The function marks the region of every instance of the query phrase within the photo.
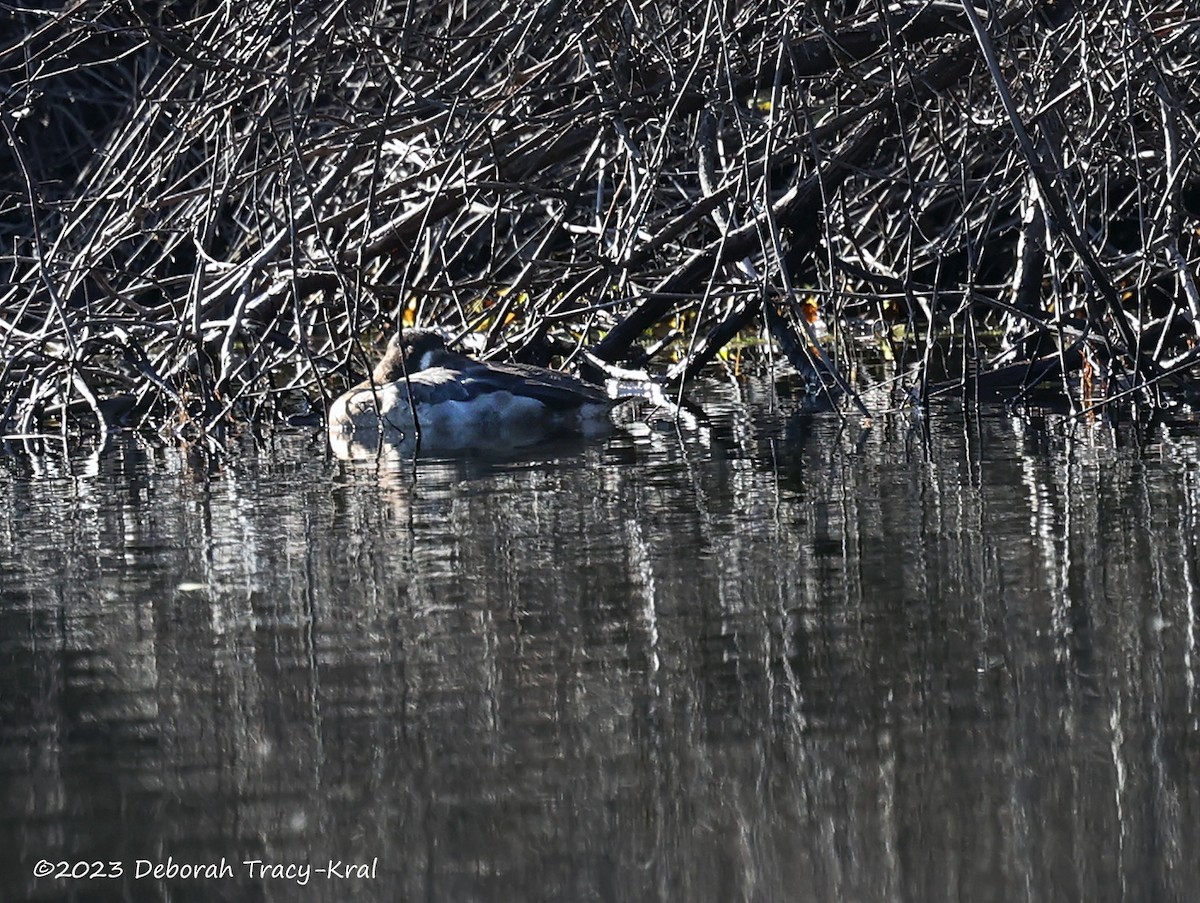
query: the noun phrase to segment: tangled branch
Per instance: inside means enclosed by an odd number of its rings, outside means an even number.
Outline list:
[[[1081,372],[1090,392],[1157,394],[1190,389],[1200,326],[1198,271],[1200,22],[1184,0],[901,4],[565,2],[477,4],[282,2],[152,4],[129,0],[79,0],[54,13],[8,4],[0,31],[0,229],[5,245],[0,289],[0,432],[9,436],[134,424],[200,435],[322,407],[363,371],[379,332],[399,322],[439,323],[483,335],[486,353],[545,363],[557,356],[595,368],[631,362],[685,383],[756,322],[814,385],[858,401],[882,348],[906,394],[937,392],[936,348],[953,348],[964,380],[1018,394],[1051,377],[1081,406]]]

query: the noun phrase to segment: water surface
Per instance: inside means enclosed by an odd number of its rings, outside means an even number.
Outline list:
[[[94,461],[0,455],[0,891],[2,900],[688,900],[693,901],[1188,900],[1200,884],[1196,589],[1198,478],[1194,428],[1111,429],[994,413],[844,422],[834,414],[806,415],[762,385],[708,387],[708,419],[514,461],[428,461],[401,470],[331,461],[318,436],[287,434],[216,460],[127,438]],[[245,860],[286,865],[373,865],[373,877],[250,878]],[[33,877],[38,860],[122,862],[121,878],[71,879]],[[210,879],[133,877],[138,860],[156,864],[229,862],[233,874]]]

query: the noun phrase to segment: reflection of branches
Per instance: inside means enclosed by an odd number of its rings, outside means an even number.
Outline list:
[[[551,347],[590,345],[596,361],[644,360],[643,338],[682,329],[687,350],[670,375],[688,380],[738,332],[762,317],[762,298],[780,298],[776,337],[804,333],[798,295],[812,293],[830,324],[863,319],[909,322],[911,333],[963,332],[968,316],[1003,327],[1015,340],[999,367],[1076,347],[1081,333],[1063,319],[1085,319],[1084,337],[1104,364],[1147,378],[1178,372],[1197,330],[1197,34],[1181,0],[1167,0],[1131,15],[1108,0],[1045,7],[1014,2],[984,22],[973,9],[939,3],[861,11],[760,2],[675,8],[602,2],[455,6],[340,3],[309,8],[282,1],[154,6],[82,0],[49,17],[14,10],[0,29],[0,84],[8,145],[0,172],[0,230],[12,247],[0,300],[2,428],[27,431],[48,418],[180,424],[197,430],[278,413],[338,390],[365,362],[359,339],[401,315],[484,331],[490,347],[509,339],[515,353],[537,360]],[[854,392],[838,361],[825,359],[836,383]],[[1082,59],[1094,77],[1076,77]]]

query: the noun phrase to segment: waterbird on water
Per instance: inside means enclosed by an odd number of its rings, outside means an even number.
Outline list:
[[[346,458],[366,457],[383,447],[410,455],[420,452],[510,451],[562,436],[600,436],[612,429],[609,413],[623,398],[611,397],[603,388],[554,370],[525,364],[482,362],[447,349],[444,335],[435,329],[408,328],[393,336],[370,378],[335,400],[328,413],[328,434],[335,453]]]

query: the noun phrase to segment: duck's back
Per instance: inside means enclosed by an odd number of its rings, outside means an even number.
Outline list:
[[[389,354],[375,371],[375,378],[357,386],[332,405],[329,423],[331,441],[349,446],[360,444],[418,445],[422,451],[442,452],[475,451],[511,451],[564,435],[599,436],[612,430],[608,414],[616,402],[601,388],[568,375],[534,365],[481,362],[438,347],[405,350],[399,342],[389,342]]]
[[[422,448],[456,450],[484,447],[509,448],[525,447],[564,433],[595,434],[608,425],[607,414],[613,403],[602,390],[574,378],[540,368],[513,364],[479,364],[456,370],[435,367],[412,374],[410,384],[420,430]]]
[[[532,365],[513,363],[487,363],[472,362],[460,372],[462,381],[474,395],[505,391],[538,401],[552,410],[561,411],[581,408],[588,405],[611,406],[612,401],[603,389],[567,374]]]

